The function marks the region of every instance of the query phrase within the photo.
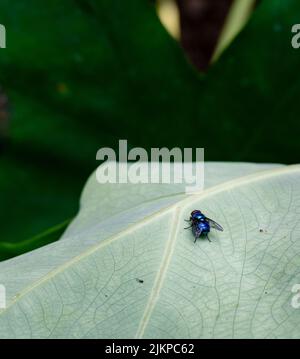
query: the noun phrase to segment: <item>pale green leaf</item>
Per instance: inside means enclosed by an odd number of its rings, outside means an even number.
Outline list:
[[[89,180],[82,195],[80,212],[60,241],[13,259],[0,263],[0,282],[7,288],[7,308],[0,311],[0,338],[7,338],[192,338],[264,338],[300,338],[300,310],[292,306],[293,286],[300,282],[300,166],[295,166],[217,163],[206,165],[205,190],[197,195],[185,195],[183,185],[98,185],[94,173]],[[211,232],[212,243],[202,238],[194,244],[191,232],[183,229],[190,212],[197,207],[224,226],[224,232]]]

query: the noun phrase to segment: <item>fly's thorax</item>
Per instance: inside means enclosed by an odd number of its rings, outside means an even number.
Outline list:
[[[194,210],[191,214],[191,220],[194,221],[200,221],[205,220],[205,216],[202,212],[198,210]]]

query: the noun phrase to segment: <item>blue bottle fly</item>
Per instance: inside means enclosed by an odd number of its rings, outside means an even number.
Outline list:
[[[218,229],[216,230],[223,231],[223,227],[211,219],[207,217],[199,210],[195,210],[191,212],[190,219],[185,221],[190,222],[190,226],[185,228],[185,229],[192,228],[192,232],[194,236],[195,240],[194,243],[202,234],[202,236],[206,236],[206,238],[210,241],[208,234],[209,233],[211,228]]]

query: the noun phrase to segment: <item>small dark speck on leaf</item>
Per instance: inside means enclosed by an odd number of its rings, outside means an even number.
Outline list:
[[[106,293],[105,295],[106,299],[108,296]]]
[[[263,229],[259,229],[259,232],[262,233],[267,233],[267,230]]]
[[[137,282],[142,284],[143,282],[144,284],[144,280],[137,278],[136,279]]]

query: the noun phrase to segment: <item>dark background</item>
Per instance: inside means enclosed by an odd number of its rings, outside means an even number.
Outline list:
[[[263,0],[256,3],[249,22],[213,66],[211,58],[219,39],[232,2],[228,0],[177,0],[180,11],[181,42],[174,40],[162,25],[157,15],[155,0],[44,0],[0,0],[0,23],[7,27],[7,49],[0,49],[0,152],[0,259],[5,259],[58,239],[68,222],[77,212],[80,193],[87,178],[98,164],[95,159],[97,150],[105,146],[117,148],[119,139],[127,139],[130,147],[141,146],[148,150],[152,147],[205,147],[205,161],[235,161],[272,162],[289,164],[299,162],[299,97],[300,89],[299,68],[300,51],[291,47],[291,26],[300,22],[300,2],[296,0]]]

